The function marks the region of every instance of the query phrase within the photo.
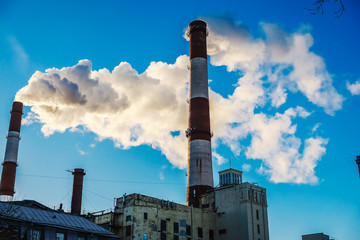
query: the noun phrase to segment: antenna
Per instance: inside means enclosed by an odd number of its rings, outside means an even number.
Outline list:
[[[231,156],[229,159],[230,167],[231,170]]]

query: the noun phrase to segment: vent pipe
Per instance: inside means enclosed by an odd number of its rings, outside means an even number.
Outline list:
[[[71,213],[74,214],[80,215],[81,213],[82,196],[83,184],[83,178],[85,174],[84,169],[79,168],[75,168],[72,173],[73,175],[73,188],[71,206]]]
[[[213,175],[212,166],[211,143],[212,133],[210,129],[210,121],[208,91],[207,51],[206,44],[207,30],[207,26],[206,22],[199,20],[189,23],[188,34],[190,40],[190,77],[189,110],[189,119],[188,128],[185,133],[188,139],[188,159],[187,182],[187,195],[186,202],[188,206],[200,207],[200,197],[209,190],[213,189]]]
[[[3,201],[11,201],[15,192],[14,189],[16,172],[18,152],[20,137],[21,120],[23,111],[23,103],[15,101],[12,106],[10,122],[4,159],[2,172],[0,186],[0,199]]]

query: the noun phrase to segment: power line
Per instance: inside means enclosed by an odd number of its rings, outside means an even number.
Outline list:
[[[110,201],[113,202],[113,199],[110,199],[105,197],[101,195],[91,191],[84,188],[83,189],[83,190],[87,190],[86,191],[95,195],[102,198]]]
[[[102,179],[92,179],[86,178],[83,180],[88,181],[109,182],[127,183],[134,184],[148,184],[167,185],[183,185],[183,183],[169,182],[163,182],[139,181],[120,180]],[[71,179],[73,178],[66,177],[48,176],[40,175],[22,174],[17,174],[19,175],[29,177],[43,178],[56,179]]]

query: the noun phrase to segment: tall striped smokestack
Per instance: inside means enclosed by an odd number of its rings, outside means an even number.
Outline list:
[[[85,174],[84,169],[78,168],[77,168],[72,171],[73,176],[73,188],[71,206],[71,213],[74,214],[80,215],[81,213],[82,198],[83,182],[83,178]]]
[[[14,101],[12,106],[10,122],[4,159],[2,173],[1,177],[0,190],[0,199],[3,201],[11,201],[15,192],[14,191],[15,179],[17,163],[18,151],[20,137],[21,119],[22,117],[23,103]]]
[[[187,197],[186,202],[188,206],[200,207],[199,199],[207,191],[213,188],[213,174],[212,167],[211,144],[211,138],[209,109],[208,90],[207,55],[206,41],[207,33],[207,25],[205,21],[197,20],[190,23],[188,31],[190,39],[190,90],[189,113],[189,124],[186,133],[188,140],[188,160],[187,183]]]

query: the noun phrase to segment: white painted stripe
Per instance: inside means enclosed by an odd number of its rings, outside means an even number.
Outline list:
[[[191,98],[200,97],[207,98],[208,100],[208,76],[207,63],[207,59],[201,57],[197,57],[192,59],[190,65],[190,100]]]
[[[199,139],[189,141],[189,148],[188,157],[190,162],[188,172],[188,186],[204,185],[209,186],[213,186],[213,175],[212,166],[211,145],[211,141]]]
[[[7,137],[6,151],[5,152],[4,162],[9,161],[13,162],[17,162],[18,152],[19,143],[20,139],[20,133],[15,131],[10,131]]]
[[[0,201],[7,202],[9,202],[13,200],[13,196],[4,195],[0,195]]]

